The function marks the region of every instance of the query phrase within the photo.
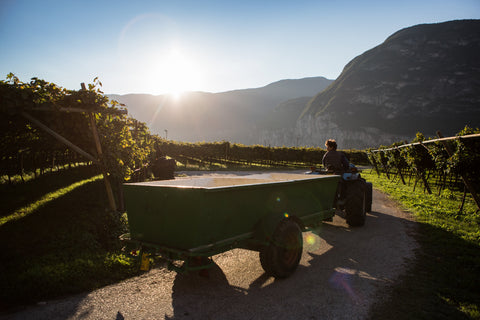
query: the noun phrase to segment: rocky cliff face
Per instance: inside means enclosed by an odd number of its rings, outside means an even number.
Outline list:
[[[433,136],[437,129],[448,135],[458,133],[466,124],[477,128],[480,124],[480,20],[464,20],[433,24],[420,25],[401,30],[391,36],[382,44],[357,57],[347,64],[339,77],[333,84],[310,101],[297,122],[294,132],[298,139],[306,145],[322,143],[327,138],[336,138],[342,148],[353,148],[372,147],[406,139],[410,140],[418,132]]]

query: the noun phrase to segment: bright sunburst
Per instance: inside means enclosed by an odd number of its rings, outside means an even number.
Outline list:
[[[181,97],[184,92],[194,90],[199,84],[201,73],[200,68],[195,64],[195,60],[177,48],[172,48],[165,57],[159,56],[157,61],[152,62],[152,71],[150,75],[151,80],[150,81],[158,86],[159,92],[167,93],[177,100]]]
[[[176,100],[186,91],[200,90],[205,79],[205,74],[201,67],[205,63],[200,63],[201,60],[197,54],[198,50],[187,38],[177,31],[176,24],[169,17],[156,13],[137,15],[125,25],[120,34],[118,42],[118,50],[121,64],[124,69],[124,73],[130,77],[129,81],[136,81],[136,91],[157,94],[169,94]]]

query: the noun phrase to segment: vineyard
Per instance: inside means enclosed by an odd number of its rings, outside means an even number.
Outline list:
[[[67,90],[35,77],[26,84],[10,73],[6,81],[0,81],[0,128],[2,136],[0,143],[0,187],[3,205],[0,214],[0,240],[6,245],[0,253],[1,266],[0,281],[6,289],[0,295],[0,305],[40,301],[62,295],[84,292],[136,275],[135,263],[122,252],[118,236],[128,230],[122,200],[122,182],[155,179],[151,169],[157,159],[174,159],[177,171],[185,170],[302,169],[320,165],[325,150],[320,148],[298,148],[250,146],[223,141],[190,143],[170,141],[150,133],[146,125],[128,116],[122,105],[105,97],[98,80],[78,90]],[[477,297],[478,252],[480,216],[474,202],[480,190],[480,129],[465,128],[453,138],[427,139],[420,133],[411,143],[401,142],[367,151],[342,150],[353,164],[373,166],[362,173],[382,191],[396,195],[396,201],[409,200],[405,208],[414,213],[421,222],[425,257],[421,256],[416,270],[412,271],[400,299],[395,299],[394,308],[418,306],[418,297],[438,297],[437,287],[444,291],[455,283],[453,293],[448,293],[447,297]],[[115,203],[105,197],[106,184],[101,181],[110,181]],[[478,314],[478,302],[472,302],[468,307]],[[388,176],[388,189],[380,189],[386,180]],[[426,294],[421,290],[437,285]]]
[[[325,150],[320,148],[297,148],[256,146],[248,146],[240,144],[233,144],[228,142],[196,143],[182,143],[162,140],[157,143],[161,150],[178,161],[180,168],[189,164],[193,164],[210,168],[214,167],[218,169],[227,169],[247,167],[248,168],[256,167],[261,168],[277,167],[292,168],[306,168],[321,164]],[[368,160],[364,151],[348,150],[344,150],[348,158],[353,162],[359,164],[368,164]]]
[[[128,174],[128,167],[145,158],[148,151],[143,148],[143,140],[133,136],[129,129],[133,120],[127,118],[121,110],[117,108],[118,104],[107,99],[97,87],[100,83],[89,85],[89,89],[76,91],[66,90],[48,82],[34,78],[30,83],[22,83],[15,76],[10,74],[7,81],[0,82],[0,110],[3,115],[1,119],[2,141],[1,139],[2,154],[0,167],[2,176],[10,177],[14,175],[22,176],[27,172],[33,172],[35,176],[52,169],[81,162],[99,162],[98,152],[95,148],[92,126],[92,122],[98,131],[104,151],[103,160],[112,175],[118,178]],[[51,132],[64,139],[59,141],[51,137]],[[41,130],[43,126],[50,130],[48,134]],[[91,114],[94,121],[90,121]]]
[[[412,143],[397,143],[367,152],[369,159],[378,174],[383,173],[387,178],[400,183],[413,185],[413,190],[422,185],[424,192],[431,194],[435,192],[439,195],[463,190],[463,196],[460,210],[461,212],[467,193],[472,195],[480,211],[480,199],[478,195],[480,188],[480,130],[466,127],[455,136],[457,137],[444,138],[438,133],[440,138],[426,140],[422,133],[418,133]]]
[[[16,183],[16,179],[22,182],[46,173],[76,166],[80,164],[96,165],[103,174],[106,185],[112,185],[115,192],[115,197],[121,208],[121,182],[155,179],[149,167],[159,158],[168,157],[176,160],[177,169],[228,169],[284,167],[283,168],[306,168],[320,164],[325,150],[318,148],[297,148],[254,146],[221,142],[184,143],[165,140],[149,132],[146,124],[129,117],[121,104],[109,100],[100,89],[102,85],[96,78],[92,84],[79,90],[67,90],[49,82],[36,78],[27,83],[21,82],[14,74],[8,74],[6,81],[0,81],[1,142],[0,173],[2,184]],[[344,150],[348,158],[356,164],[368,164],[368,160],[364,151]],[[115,209],[117,205],[112,203],[110,208]]]
[[[228,170],[247,168],[308,168],[320,164],[326,150],[319,148],[299,148],[251,146],[227,142],[207,142],[189,143],[170,141],[150,133],[146,124],[129,117],[121,104],[109,100],[100,89],[102,84],[97,80],[77,91],[64,89],[54,84],[35,78],[25,84],[12,74],[8,74],[6,81],[0,81],[1,142],[0,175],[3,183],[15,183],[15,176],[24,182],[27,177],[36,177],[45,173],[82,164],[95,164],[103,174],[106,185],[111,183],[116,193],[115,197],[121,208],[121,183],[128,181],[150,180],[155,178],[149,168],[159,158],[175,158],[177,170],[207,169]],[[467,127],[454,139],[427,140],[420,132],[411,144],[399,143],[366,152],[355,150],[343,150],[350,162],[360,165],[372,164],[376,170],[403,184],[413,184],[414,191],[421,184],[427,193],[463,190],[477,197],[480,183],[480,148],[479,131]],[[116,208],[116,204],[111,204],[111,208]]]

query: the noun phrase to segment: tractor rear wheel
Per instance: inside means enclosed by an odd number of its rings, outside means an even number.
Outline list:
[[[366,199],[366,189],[365,182],[360,180],[355,180],[347,183],[346,194],[346,200],[345,207],[346,221],[349,226],[363,226],[365,222],[366,214],[365,207]]]
[[[370,213],[372,209],[372,201],[373,187],[372,183],[368,182],[366,182],[365,187],[365,211],[366,213]]]
[[[291,275],[296,269],[301,259],[303,248],[303,241],[302,232],[298,224],[292,220],[289,219],[285,219],[280,221],[273,234],[271,243],[260,250],[260,260],[262,267],[268,275],[270,275],[276,278],[285,278]]]

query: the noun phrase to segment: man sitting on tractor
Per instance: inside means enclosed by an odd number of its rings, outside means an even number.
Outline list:
[[[328,139],[325,144],[327,151],[323,157],[322,162],[324,168],[336,174],[341,174],[350,171],[350,165],[344,153],[337,151],[337,142],[333,139]]]

